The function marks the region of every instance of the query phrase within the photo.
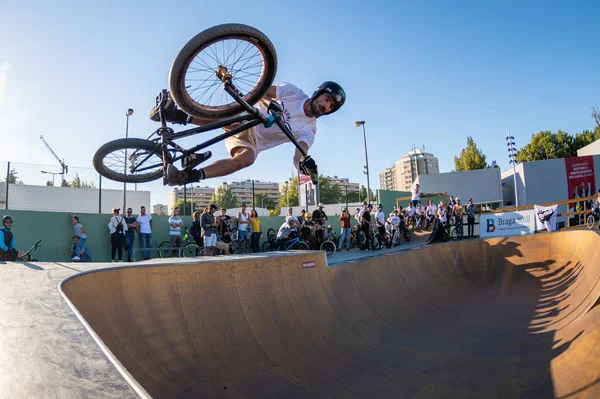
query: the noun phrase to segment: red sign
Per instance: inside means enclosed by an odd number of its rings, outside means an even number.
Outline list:
[[[316,267],[316,262],[314,261],[310,261],[308,262],[304,262],[302,263],[302,267],[303,269],[308,268],[312,268]]]
[[[565,161],[569,199],[576,199],[595,195],[595,181],[593,156],[583,156],[581,157],[577,157],[565,158]],[[568,207],[572,208],[576,205],[574,203]]]

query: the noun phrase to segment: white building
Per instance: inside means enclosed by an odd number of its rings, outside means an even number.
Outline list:
[[[191,185],[191,186],[185,188],[181,187],[174,188],[173,191],[169,192],[168,207],[166,214],[171,214],[177,202],[184,199],[193,201],[193,210],[202,210],[209,205],[211,199],[215,192],[215,188],[206,186],[204,187]]]
[[[379,174],[380,178],[380,187],[382,190],[403,191],[410,191],[411,187],[418,176],[434,174],[439,173],[439,165],[438,158],[432,154],[418,148],[413,148],[413,150],[399,158],[392,167],[386,169]]]

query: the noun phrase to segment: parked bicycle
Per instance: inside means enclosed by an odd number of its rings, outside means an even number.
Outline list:
[[[171,245],[170,241],[163,241],[159,246],[158,254],[160,258],[175,257],[180,256],[179,254],[184,257],[190,257],[199,256],[202,249],[202,247],[199,247],[189,233],[187,227],[185,227],[184,233],[181,238],[181,244],[179,249],[170,249]]]

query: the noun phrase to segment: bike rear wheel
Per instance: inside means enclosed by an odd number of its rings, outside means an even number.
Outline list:
[[[275,240],[276,234],[275,230],[273,228],[269,228],[267,232],[267,238],[268,242],[273,242]]]
[[[194,117],[208,119],[220,119],[239,114],[245,109],[222,89],[222,80],[215,74],[220,67],[226,67],[228,73],[232,75],[231,81],[250,105],[256,103],[266,92],[272,83],[277,70],[277,58],[275,49],[268,37],[258,30],[250,26],[239,24],[224,24],[209,28],[194,37],[180,50],[171,67],[169,79],[169,87],[172,97],[182,110]]]
[[[182,251],[183,257],[195,257],[200,256],[200,253],[202,249],[201,247],[194,243],[189,243],[184,246],[184,247]]]
[[[309,250],[309,247],[307,243],[301,241],[299,242],[294,244],[290,249],[299,250]]]
[[[589,215],[586,220],[586,225],[588,228],[589,229],[593,229],[595,223],[595,219],[593,215]]]
[[[168,249],[171,245],[169,241],[163,241],[159,246],[158,254],[160,258],[167,258],[172,256],[172,250]]]
[[[148,140],[136,138],[126,138],[111,141],[100,147],[96,152],[93,159],[93,164],[98,173],[109,179],[121,182],[134,183],[140,183],[152,181],[158,179],[163,176],[163,165],[161,144]],[[133,168],[135,168],[134,172],[130,173]],[[166,161],[170,162],[171,158]]]
[[[320,247],[320,250],[325,251],[326,255],[329,256],[333,255],[336,251],[336,247],[334,243],[333,242],[328,240],[323,242]]]

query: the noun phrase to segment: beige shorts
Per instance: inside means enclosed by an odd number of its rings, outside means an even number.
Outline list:
[[[230,246],[222,241],[216,241],[216,243],[215,247],[220,250],[224,250],[228,248]]]
[[[225,140],[225,145],[230,155],[233,155],[232,152],[235,148],[242,147],[251,149],[254,153],[254,157],[256,158],[258,153],[257,148],[256,138],[253,129],[249,129],[230,137]]]

